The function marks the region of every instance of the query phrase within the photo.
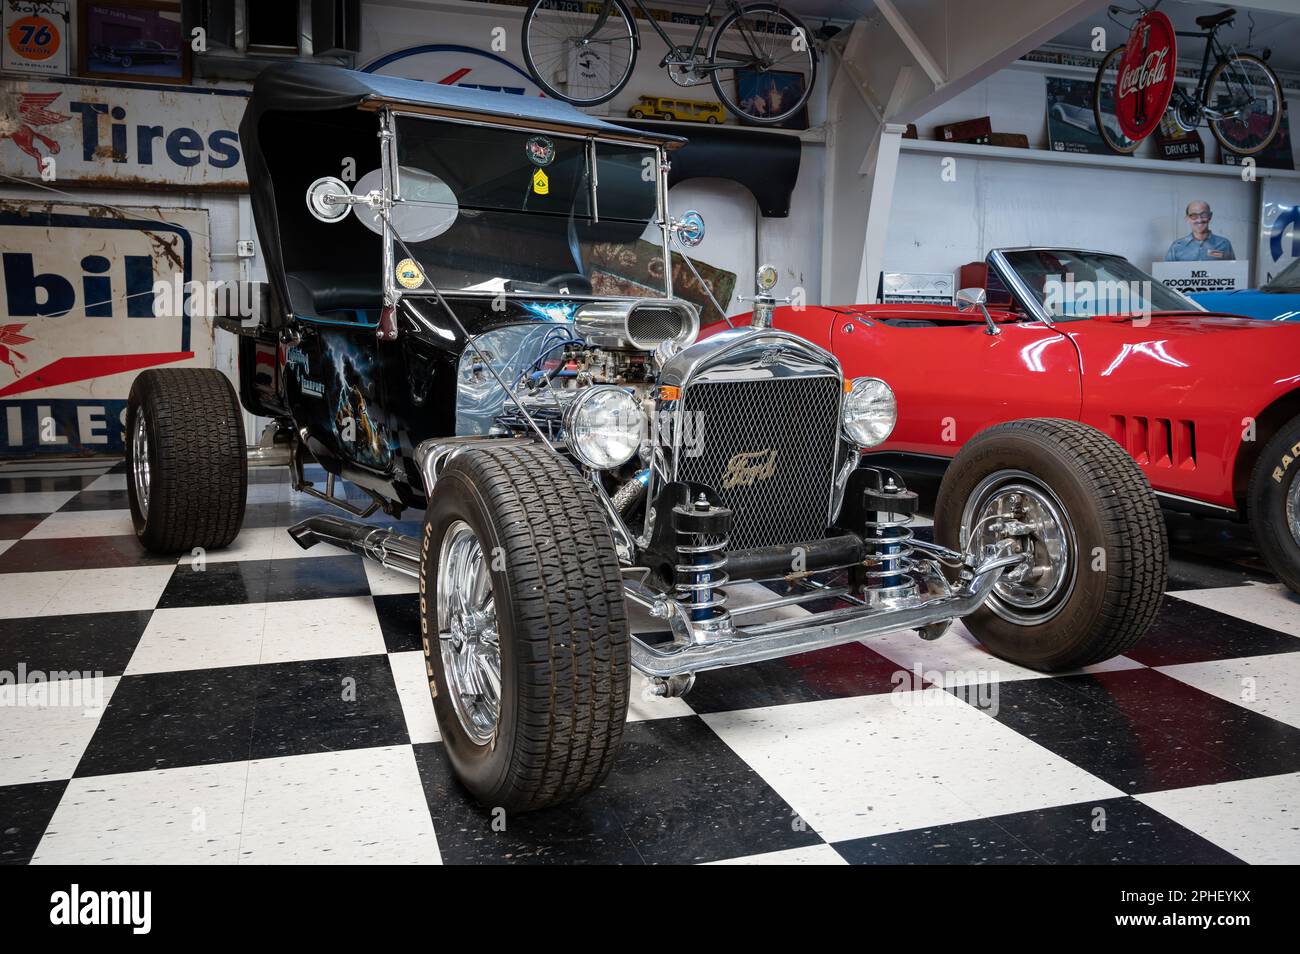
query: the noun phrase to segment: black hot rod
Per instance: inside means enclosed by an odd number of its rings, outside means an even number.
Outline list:
[[[893,392],[880,378],[845,379],[833,354],[771,326],[776,269],[760,268],[753,311],[743,324],[700,339],[697,307],[674,296],[671,245],[697,246],[705,226],[697,213],[668,216],[666,166],[681,139],[611,124],[556,101],[420,83],[312,65],[270,68],[258,78],[241,130],[272,303],[257,321],[224,323],[239,335],[239,396],[218,370],[147,370],[135,380],[126,417],[130,502],[138,537],[152,550],[224,547],[240,532],[249,465],[289,465],[297,489],[337,502],[345,515],[313,515],[289,530],[304,548],[325,540],[419,579],[424,656],[442,738],[458,779],[484,803],[520,811],[555,804],[597,786],[618,755],[634,667],[663,695],[686,693],[698,672],[762,661],[910,628],[933,640],[958,618],[997,656],[1048,672],[1082,666],[1121,653],[1143,634],[1159,606],[1165,574],[1164,530],[1153,493],[1133,461],[1104,435],[1075,422],[1033,419],[992,427],[969,442],[950,467],[940,491],[962,516],[955,550],[915,538],[909,527],[918,499],[892,471],[861,465],[860,453],[886,439],[897,415]],[[396,520],[407,507],[425,511],[419,537],[359,520],[381,509]],[[727,580],[777,581],[768,598],[728,607]],[[257,445],[246,448],[239,405],[271,422]],[[630,633],[629,603],[658,621],[665,639]],[[329,474],[324,491],[303,478],[311,460]],[[361,490],[365,503],[333,493],[335,476]]]

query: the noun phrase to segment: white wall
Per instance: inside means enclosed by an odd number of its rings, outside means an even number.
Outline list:
[[[955,271],[964,263],[981,260],[992,247],[1031,244],[1060,244],[1119,252],[1144,268],[1163,257],[1171,241],[1189,230],[1183,213],[1188,201],[1202,198],[1215,211],[1211,230],[1229,238],[1239,259],[1254,259],[1261,185],[1232,176],[1189,173],[1181,163],[1178,172],[1123,169],[1124,157],[1116,157],[1116,168],[956,156],[955,181],[944,181],[941,172],[942,153],[906,153],[901,157],[888,233],[885,271]],[[933,138],[936,125],[989,114],[995,131],[1026,133],[1033,148],[1047,148],[1045,75],[1034,70],[1016,68],[1000,71],[917,122],[921,139]],[[1206,129],[1202,131],[1210,160],[1217,159],[1218,147]],[[1141,149],[1150,153],[1155,147],[1150,139]]]

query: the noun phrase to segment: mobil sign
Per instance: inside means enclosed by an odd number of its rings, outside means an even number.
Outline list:
[[[248,187],[237,129],[247,101],[246,91],[198,87],[165,87],[103,82],[93,84],[72,80],[6,81],[0,89],[0,173],[26,179],[116,187],[160,186],[199,190],[243,191]]]
[[[125,405],[131,382],[141,369],[159,366],[212,366],[212,320],[160,290],[209,280],[208,212],[194,209],[137,208],[0,200],[0,455],[121,450]]]

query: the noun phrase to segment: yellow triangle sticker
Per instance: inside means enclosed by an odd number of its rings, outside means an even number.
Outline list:
[[[549,190],[549,184],[548,177],[542,169],[538,168],[533,175],[533,192],[540,195],[547,195]]]

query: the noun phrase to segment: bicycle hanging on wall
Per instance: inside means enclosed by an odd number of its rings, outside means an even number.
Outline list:
[[[705,32],[713,18],[716,0],[709,0],[688,44],[675,43],[645,7],[643,0],[632,0],[640,15],[662,39],[668,50],[659,64],[679,87],[694,87],[711,83],[718,97],[730,112],[747,122],[773,126],[786,121],[804,108],[816,80],[817,60],[811,37],[799,19],[776,3],[741,4],[735,0],[725,0],[726,11],[704,44]],[[641,43],[638,25],[625,0],[605,0],[601,3],[566,0],[533,0],[524,17],[522,40],[524,59],[533,79],[546,94],[584,108],[607,102],[620,92],[631,77]]]
[[[1183,132],[1194,132],[1204,121],[1222,147],[1240,155],[1252,155],[1265,149],[1276,135],[1282,118],[1283,96],[1280,81],[1263,58],[1223,45],[1217,31],[1233,22],[1237,11],[1229,9],[1195,18],[1200,31],[1177,31],[1167,16],[1158,11],[1159,0],[1154,5],[1128,9],[1109,7],[1110,20],[1121,25],[1117,15],[1138,15],[1126,43],[1111,50],[1103,59],[1094,82],[1093,104],[1098,130],[1107,147],[1116,153],[1131,154],[1159,123],[1167,109]],[[1204,39],[1202,63],[1193,89],[1177,83],[1177,37]]]

